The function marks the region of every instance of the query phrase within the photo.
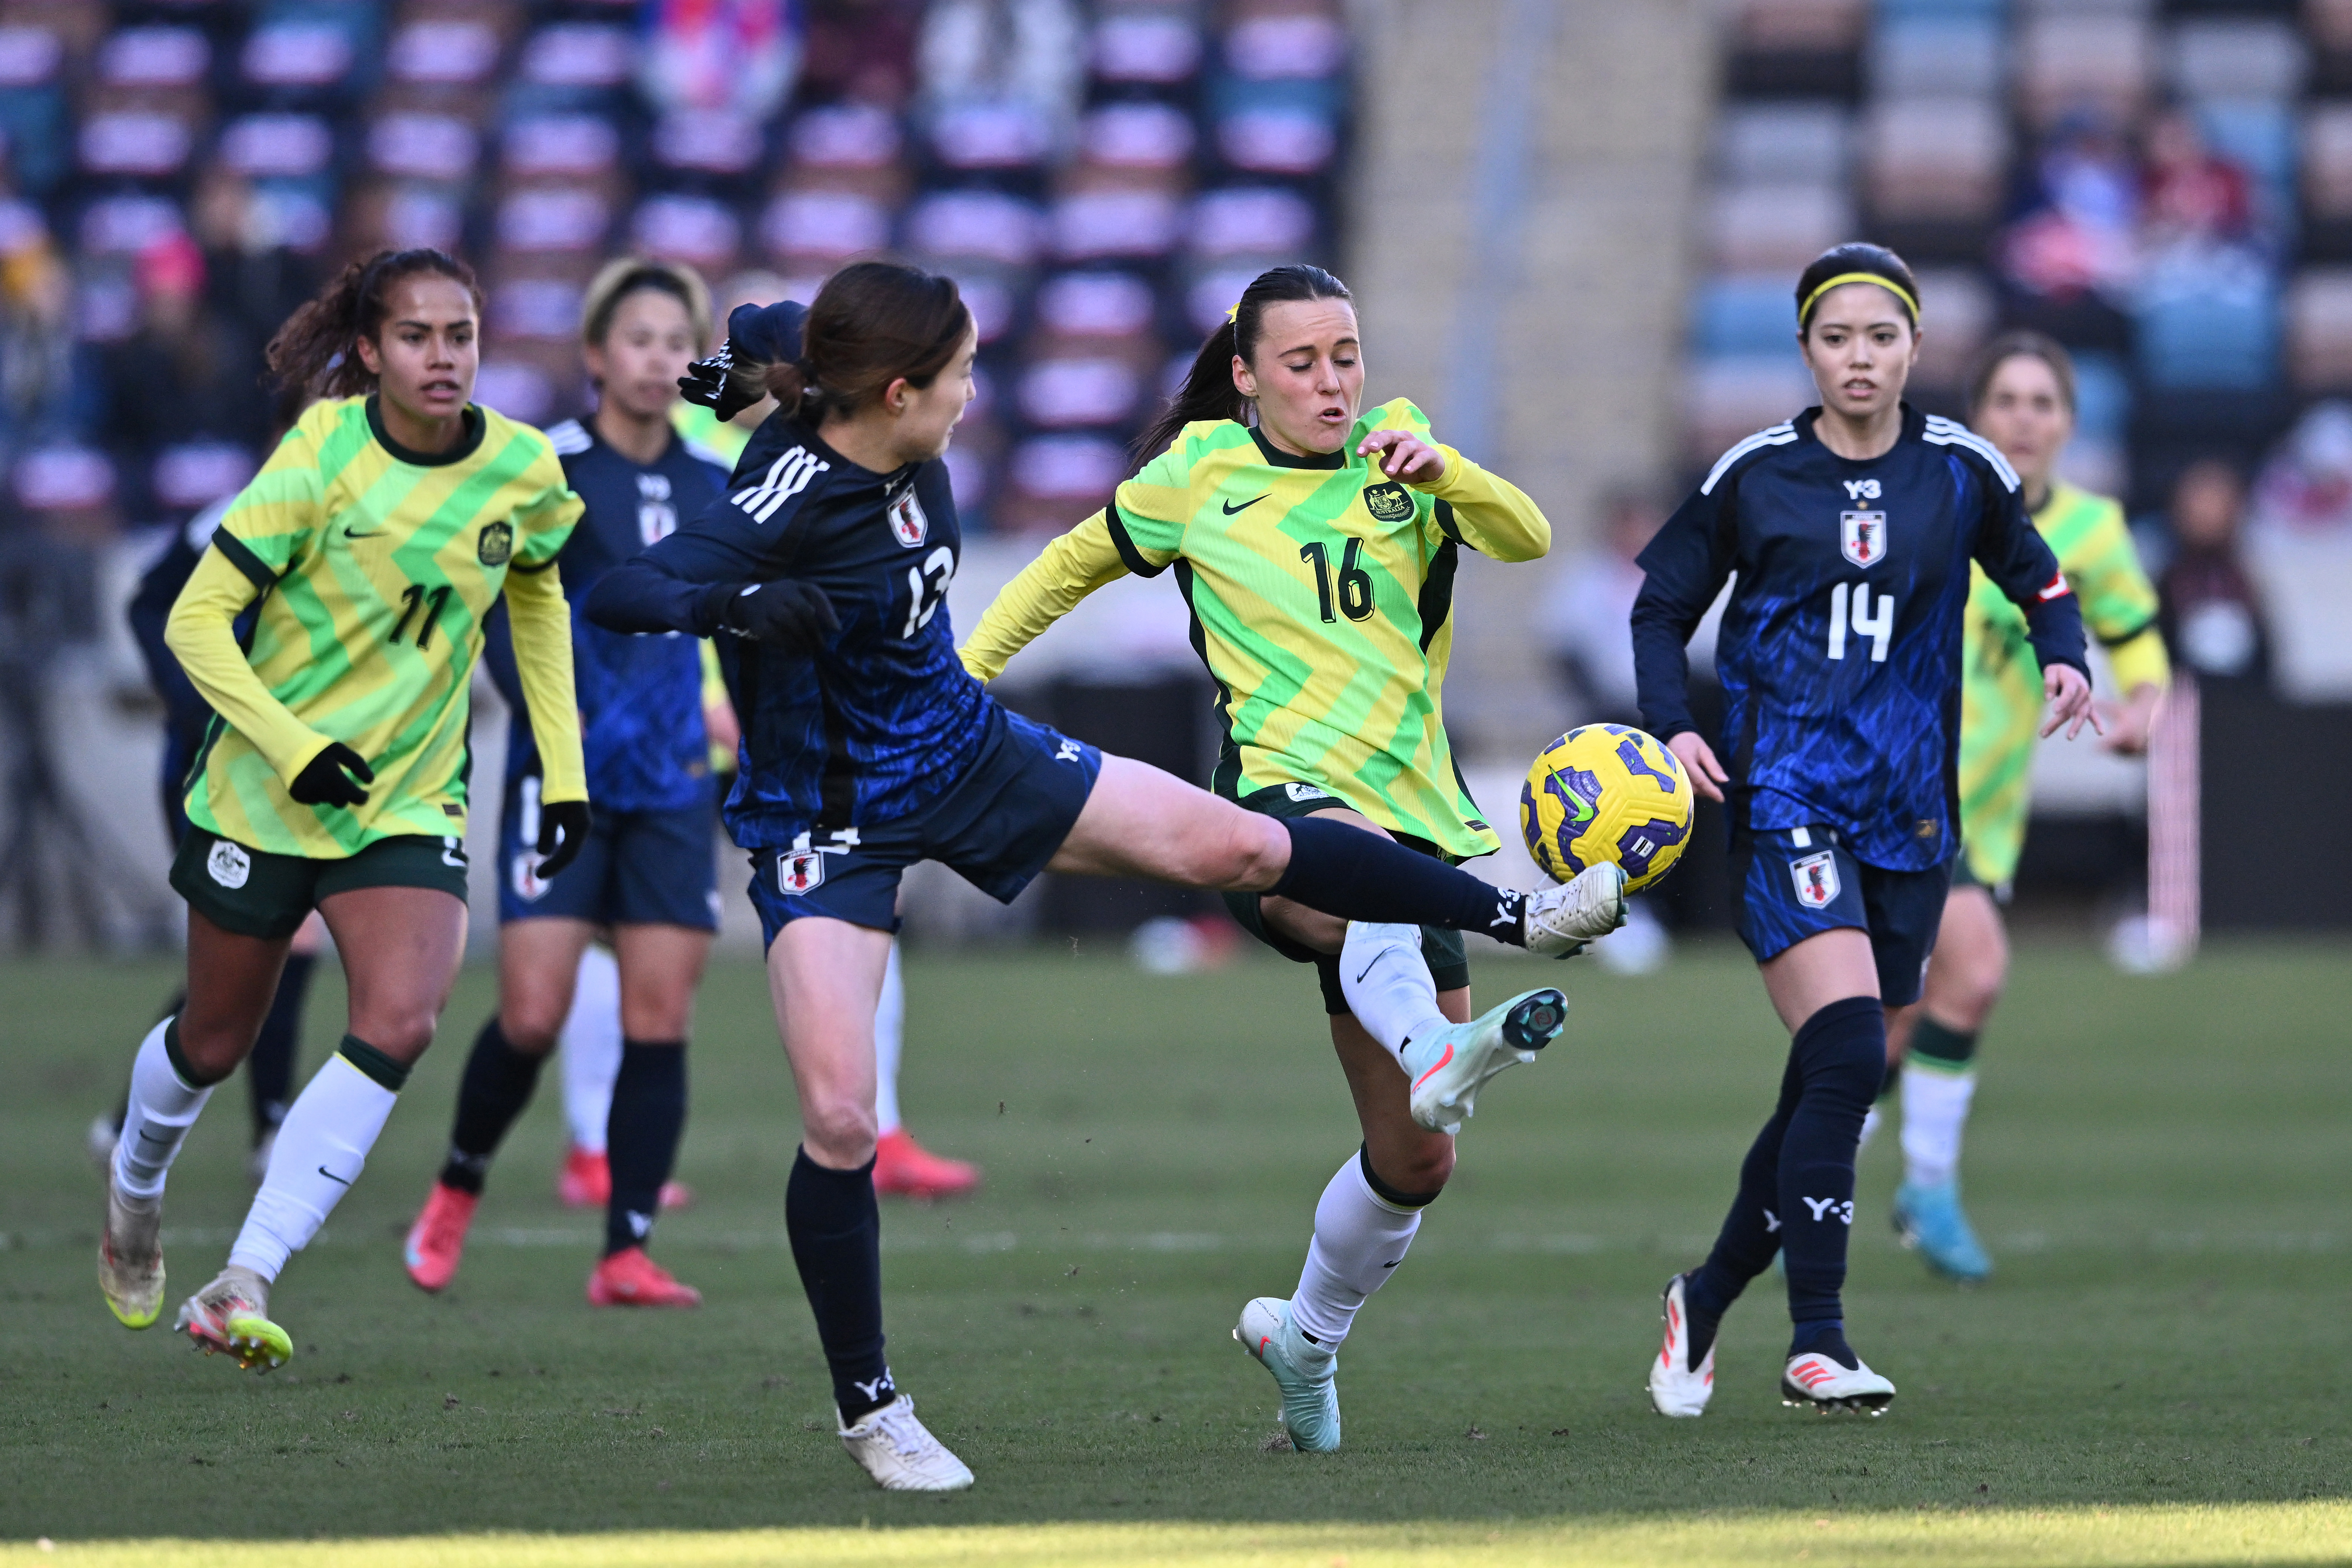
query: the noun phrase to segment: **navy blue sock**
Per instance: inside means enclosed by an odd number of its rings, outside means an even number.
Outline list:
[[[1802,1087],[1782,1141],[1779,1169],[1779,1209],[1791,1321],[1807,1324],[1843,1320],[1841,1295],[1853,1213],[1854,1167],[1861,1126],[1885,1073],[1885,1009],[1875,997],[1853,996],[1825,1005],[1804,1022],[1792,1039],[1791,1057]]]
[[[315,959],[312,954],[289,953],[273,1000],[247,1063],[255,1144],[281,1123],[291,1102],[304,1005]]]
[[[882,1323],[878,1211],[872,1181],[873,1161],[848,1172],[816,1165],[802,1150],[797,1155],[786,1190],[786,1225],[792,1249],[830,1368],[836,1403],[845,1424],[852,1423],[898,1396],[887,1363]]]
[[[658,1214],[660,1191],[671,1173],[688,1109],[684,1041],[646,1042],[625,1039],[608,1114],[607,1141],[611,1184],[605,1241],[605,1256],[645,1244]]]
[[[1496,888],[1462,870],[1376,834],[1333,820],[1307,816],[1285,821],[1291,837],[1291,858],[1282,877],[1269,893],[1344,919],[1369,922],[1422,924],[1479,932],[1512,945],[1524,946],[1519,892]]]
[[[1703,1360],[1716,1335],[1721,1316],[1752,1279],[1769,1267],[1780,1244],[1779,1168],[1786,1128],[1799,1100],[1801,1083],[1792,1046],[1774,1113],[1763,1126],[1742,1163],[1738,1190],[1706,1262],[1686,1278],[1685,1290],[1690,1320],[1691,1363]]]
[[[511,1124],[529,1103],[547,1056],[524,1054],[513,1048],[495,1014],[479,1031],[463,1073],[448,1156],[439,1179],[444,1185],[478,1195],[483,1189],[490,1162]]]
[[[1844,1338],[1842,1319],[1795,1323],[1790,1354],[1791,1358],[1810,1352],[1819,1352],[1826,1355],[1849,1370],[1856,1369],[1861,1363]]]

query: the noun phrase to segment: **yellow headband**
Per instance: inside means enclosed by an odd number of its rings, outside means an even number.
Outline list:
[[[1835,275],[1816,287],[1801,304],[1799,318],[1801,330],[1808,319],[1811,309],[1826,292],[1843,284],[1860,282],[1874,284],[1889,291],[1905,304],[1915,326],[1919,317],[1919,306],[1915,297],[1899,283],[1881,274],[1856,271]]]

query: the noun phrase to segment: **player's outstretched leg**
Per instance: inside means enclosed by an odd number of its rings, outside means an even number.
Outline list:
[[[1423,933],[1419,926],[1349,922],[1339,963],[1340,984],[1351,1012],[1370,1035],[1394,1054],[1409,1082],[1412,1120],[1424,1130],[1453,1135],[1474,1112],[1476,1094],[1486,1081],[1509,1067],[1530,1062],[1564,1028],[1567,998],[1554,987],[1529,991],[1467,1023],[1450,1023],[1439,1010],[1435,984],[1423,952]]]
[[[128,1328],[150,1327],[159,1314],[166,1279],[160,1239],[163,1198],[168,1170],[215,1086],[200,1082],[179,1051],[177,1015],[156,1025],[142,1041],[133,1063],[123,1130],[109,1163],[106,1213],[98,1257],[100,1289],[113,1314]]]
[[[1780,1389],[1786,1403],[1811,1403],[1816,1409],[1883,1411],[1896,1393],[1893,1384],[1866,1366],[1845,1341],[1841,1294],[1853,1214],[1854,1157],[1861,1124],[1885,1074],[1885,1008],[1876,996],[1851,996],[1820,1008],[1798,1028],[1791,1044],[1791,1063],[1801,1086],[1782,1137],[1779,1163],[1779,1214],[1793,1333]]]
[[[657,1042],[626,1040],[614,1086],[607,1135],[611,1176],[604,1254],[587,1282],[587,1300],[595,1306],[696,1307],[702,1295],[653,1261],[646,1251],[676,1157],[687,1111],[686,1043],[681,1039]]]

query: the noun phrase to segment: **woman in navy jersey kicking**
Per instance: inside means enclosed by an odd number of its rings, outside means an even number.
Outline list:
[[[2049,703],[2044,735],[2065,724],[2070,737],[2093,719],[2081,618],[2056,561],[2022,509],[2019,479],[1996,448],[1950,420],[1923,416],[1902,400],[1919,342],[1919,290],[1906,264],[1883,247],[1837,246],[1807,267],[1796,288],[1798,340],[1822,404],[1733,446],[1638,559],[1648,576],[1631,617],[1643,721],[1680,758],[1703,794],[1727,803],[1739,928],[1792,1042],[1777,1107],[1745,1159],[1735,1202],[1706,1262],[1666,1286],[1664,1343],[1648,1378],[1654,1407],[1669,1416],[1700,1415],[1713,1390],[1713,1347],[1719,1318],[1778,1251],[1785,1260],[1793,1336],[1780,1384],[1786,1403],[1881,1412],[1896,1392],[1847,1344],[1842,1302],[1860,1128],[1886,1073],[1887,1016],[1916,1004],[1958,848],[1957,768],[1962,627],[1972,560],[2026,613]],[[1717,653],[1726,700],[1722,760],[1694,726],[1686,700],[1685,643],[1726,582],[1737,574]]]

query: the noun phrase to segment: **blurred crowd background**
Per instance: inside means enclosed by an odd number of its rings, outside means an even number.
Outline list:
[[[1331,264],[1358,287],[1375,397],[1412,395],[1451,440],[1529,488],[1560,531],[1543,567],[1465,570],[1448,713],[1497,814],[1528,754],[1578,719],[1631,715],[1631,554],[1722,447],[1813,400],[1793,347],[1793,276],[1822,247],[1858,236],[1895,245],[1921,273],[1927,336],[1914,400],[1957,416],[1974,349],[2003,325],[2041,327],[2076,353],[2082,405],[2067,475],[2124,500],[2164,598],[2175,659],[2208,682],[2209,731],[2268,754],[2219,759],[2265,781],[2260,814],[2206,814],[2207,911],[2226,923],[2341,924],[2352,847],[2321,790],[2352,749],[2352,1],[2348,0],[0,0],[0,927],[14,942],[167,940],[143,687],[117,606],[164,537],[255,470],[270,422],[260,352],[285,316],[343,260],[380,246],[441,245],[474,261],[490,295],[478,400],[540,424],[589,406],[576,346],[580,290],[603,258],[625,250],[693,264],[725,304],[807,295],[845,259],[889,252],[956,275],[981,323],[981,396],[950,458],[971,547],[954,605],[965,622],[1048,534],[1091,511],[1127,469],[1125,445],[1251,275],[1280,259]],[[1205,764],[1203,690],[1174,595],[1139,583],[1108,595],[1038,646],[1022,700],[1174,767]],[[2144,770],[2079,746],[2051,751],[2021,897],[2117,918],[2147,897]]]

